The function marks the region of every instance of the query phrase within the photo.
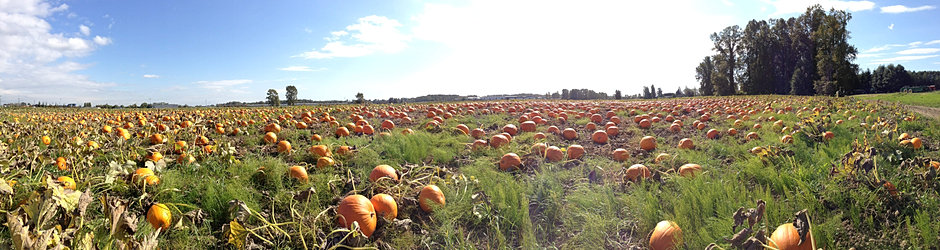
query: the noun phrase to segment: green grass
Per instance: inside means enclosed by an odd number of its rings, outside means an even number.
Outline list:
[[[931,91],[933,92],[915,93],[897,93],[875,94],[857,95],[852,97],[867,100],[880,100],[910,105],[924,106],[929,107],[940,108],[940,91]]]

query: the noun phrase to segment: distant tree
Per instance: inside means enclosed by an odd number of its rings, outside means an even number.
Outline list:
[[[644,99],[648,99],[652,98],[649,87],[644,86],[643,89],[643,97]]]
[[[663,93],[661,88],[657,88],[657,98],[661,98],[663,97]]]
[[[657,98],[659,97],[656,92],[656,89],[655,84],[651,84],[650,89],[650,93],[651,97],[649,98]]]
[[[713,77],[715,74],[716,69],[714,66],[711,56],[706,56],[696,69],[696,78],[700,83],[700,90],[702,91],[702,95],[713,95]]]
[[[683,91],[684,92],[684,96],[688,97],[692,97],[696,96],[696,92],[698,91],[688,88],[689,87],[685,87]]]
[[[267,103],[272,106],[279,107],[280,105],[280,101],[279,96],[276,90],[270,88],[267,92]]]
[[[713,84],[718,95],[733,95],[737,90],[737,86],[736,77],[742,73],[743,65],[738,57],[741,44],[741,30],[739,26],[733,25],[726,28],[719,33],[713,33],[711,36],[714,46],[713,50],[717,52],[715,57],[717,72],[715,79],[713,79]]]
[[[570,91],[568,89],[564,89],[562,90],[561,99],[571,99],[570,96]]]
[[[553,99],[560,99],[561,97],[560,93],[557,91],[553,93],[551,97]]]
[[[296,87],[292,85],[287,85],[286,90],[285,96],[287,103],[287,105],[292,106],[296,104],[298,92]]]
[[[614,97],[614,99],[618,100],[622,99],[622,94],[620,90],[615,90]]]
[[[92,107],[92,103],[90,102],[85,102],[83,105],[83,107],[89,108]]]
[[[677,91],[675,92],[675,96],[678,97],[679,97],[683,96],[683,92],[681,87],[678,87]]]
[[[360,92],[358,93],[357,93],[355,97],[356,97],[355,103],[357,104],[361,104],[365,103],[364,94]]]

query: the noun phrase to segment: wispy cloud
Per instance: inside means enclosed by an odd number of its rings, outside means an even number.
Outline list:
[[[86,36],[90,35],[91,30],[89,29],[91,28],[85,25],[80,25],[79,28],[80,32],[84,35]]]
[[[101,46],[107,45],[112,43],[112,41],[111,39],[107,37],[95,36],[93,40],[95,43]]]
[[[820,4],[823,8],[827,10],[831,8],[855,12],[875,9],[875,3],[871,1],[850,1],[828,0],[767,0],[776,10],[772,16],[777,16],[789,14],[802,13],[807,9],[807,6],[811,6],[815,4]]]
[[[322,48],[306,52],[296,56],[311,59],[325,59],[341,57],[359,57],[369,55],[377,52],[394,53],[402,50],[406,47],[410,37],[402,33],[399,29],[402,25],[398,21],[381,16],[372,15],[358,19],[358,23],[348,26],[343,30],[331,32],[331,36],[323,38],[328,42]]]
[[[940,44],[940,40],[935,40],[927,42],[923,45],[929,45]]]
[[[889,25],[888,28],[889,30],[893,30],[893,29],[895,25],[894,23],[893,23]]]
[[[936,48],[917,48],[913,49],[909,49],[897,52],[897,54],[904,55],[909,55],[928,54],[932,54],[938,52],[940,52],[940,49]]]
[[[143,78],[149,78],[151,79],[160,78],[160,76],[155,74],[147,74],[143,75]]]
[[[888,63],[894,63],[912,61],[927,59],[936,57],[940,55],[914,55],[912,56],[900,56],[896,57],[888,58],[874,60],[871,62],[875,63],[879,63],[881,64]]]
[[[286,71],[305,72],[311,72],[324,71],[328,69],[324,67],[318,68],[312,68],[308,66],[288,66],[290,67],[280,68],[278,70]]]
[[[229,90],[234,87],[245,84],[251,83],[254,81],[247,79],[238,79],[234,80],[229,80],[207,81],[200,81],[194,82],[198,85],[203,88],[216,91]]]
[[[895,14],[904,13],[922,11],[935,9],[935,6],[927,5],[916,7],[909,7],[902,5],[893,5],[891,6],[881,7],[880,9],[882,14],[883,13]]]

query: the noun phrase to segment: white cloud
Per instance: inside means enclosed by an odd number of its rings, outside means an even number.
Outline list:
[[[101,46],[107,45],[111,43],[112,42],[110,38],[98,36],[95,36],[93,40],[94,40],[95,43]]]
[[[915,56],[901,56],[890,58],[881,59],[873,60],[873,63],[885,64],[888,63],[896,63],[909,61],[913,61],[926,59],[935,57],[940,56],[940,55],[917,55]]]
[[[252,83],[252,80],[244,79],[239,79],[235,80],[229,80],[207,81],[200,81],[194,82],[199,86],[206,89],[217,91],[237,91],[236,87],[240,85]]]
[[[881,13],[888,13],[893,14],[913,12],[929,10],[935,9],[935,7],[933,6],[927,5],[916,7],[907,7],[903,5],[891,5],[893,6],[880,7]]]
[[[734,3],[729,0],[721,0],[722,4],[724,4],[726,6],[730,7],[734,6]]]
[[[81,33],[86,36],[90,35],[91,30],[90,29],[88,26],[84,25],[80,25],[79,28]]]
[[[912,42],[907,45],[911,47],[916,47],[924,43],[920,41],[914,41],[916,42]]]
[[[395,53],[404,49],[410,39],[407,35],[403,34],[399,29],[402,25],[398,21],[381,16],[370,16],[359,18],[358,23],[347,26],[345,30],[331,32],[331,37],[324,38],[329,42],[320,49],[302,53],[297,57],[303,57],[309,59],[326,59],[340,57],[357,57],[369,55],[377,52],[390,53]]]
[[[888,28],[889,30],[893,30],[893,29],[895,25],[894,23],[893,23],[889,25]]]
[[[143,75],[143,78],[148,78],[153,79],[160,78],[160,76],[155,74],[147,74]]]
[[[100,92],[115,84],[97,82],[75,72],[88,67],[72,60],[87,55],[96,50],[93,41],[77,37],[71,37],[63,33],[54,33],[52,25],[46,21],[52,14],[65,11],[70,7],[66,4],[55,6],[41,0],[0,0],[0,49],[0,76],[0,93],[7,93],[25,101],[75,102],[100,100],[103,96]]]
[[[875,3],[870,1],[850,1],[828,0],[765,0],[773,6],[777,11],[771,16],[779,16],[789,14],[804,13],[808,7],[819,3],[825,10],[829,10],[831,8],[853,12],[871,10],[875,7]]]
[[[940,40],[935,40],[927,42],[923,45],[929,45],[940,44]]]
[[[277,70],[288,71],[308,72],[310,72],[323,71],[328,69],[323,67],[314,69],[307,66],[288,66],[290,67],[280,68]]]
[[[938,52],[940,52],[940,49],[936,48],[916,48],[914,49],[910,49],[897,52],[897,54],[906,55],[929,54],[932,54]]]

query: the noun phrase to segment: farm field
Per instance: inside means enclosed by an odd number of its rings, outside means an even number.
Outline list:
[[[857,95],[856,98],[867,100],[880,100],[899,103],[909,105],[923,106],[927,107],[940,108],[940,91],[931,91],[933,92],[915,93],[898,93],[876,94]]]
[[[869,102],[854,98],[769,96],[614,101],[515,101],[249,108],[122,109],[116,110],[22,108],[0,110],[0,225],[0,248],[145,249],[300,249],[359,247],[386,249],[520,248],[609,249],[701,249],[713,244],[725,250],[770,245],[782,249],[811,246],[826,249],[919,249],[940,247],[940,122],[893,104]]]

